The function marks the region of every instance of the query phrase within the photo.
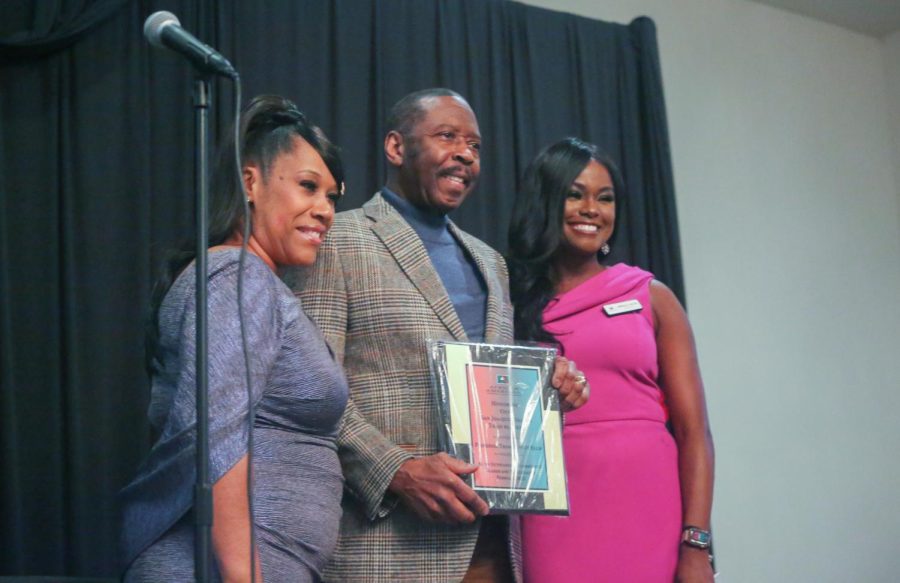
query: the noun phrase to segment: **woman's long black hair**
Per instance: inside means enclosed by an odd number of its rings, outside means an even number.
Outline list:
[[[251,100],[242,112],[240,130],[241,164],[258,166],[263,176],[267,177],[272,165],[278,156],[293,150],[295,137],[301,137],[319,153],[340,188],[344,183],[344,173],[339,150],[317,126],[312,125],[294,103],[284,97],[272,95],[262,95]],[[208,247],[212,247],[223,243],[241,230],[244,219],[244,194],[241,184],[242,172],[235,168],[234,130],[228,132],[218,151],[216,166],[210,182],[209,221]],[[196,242],[189,238],[166,254],[152,292],[149,318],[146,329],[145,348],[147,370],[152,374],[156,368],[159,336],[158,316],[161,303],[178,275],[196,257]]]
[[[529,165],[525,172],[521,193],[513,210],[508,237],[511,299],[515,308],[515,335],[517,339],[557,344],[556,338],[543,327],[543,310],[554,296],[557,283],[553,267],[554,259],[561,245],[565,201],[572,188],[572,184],[592,159],[609,170],[617,200],[621,200],[624,190],[620,173],[614,163],[594,146],[577,138],[569,137],[552,144],[542,150]],[[616,213],[616,224],[609,245],[615,240],[620,213]]]

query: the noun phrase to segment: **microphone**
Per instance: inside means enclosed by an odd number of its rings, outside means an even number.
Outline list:
[[[221,75],[232,78],[237,78],[237,72],[229,62],[217,51],[199,40],[181,27],[180,22],[174,14],[166,11],[158,11],[148,17],[144,25],[144,35],[151,45],[162,48],[168,48],[186,57],[199,69],[208,73]]]

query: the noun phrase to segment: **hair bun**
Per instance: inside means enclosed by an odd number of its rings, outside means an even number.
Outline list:
[[[291,100],[277,95],[262,95],[254,98],[247,106],[243,114],[245,122],[246,131],[251,133],[261,129],[270,131],[279,127],[298,124],[303,125],[309,125],[308,119]]]
[[[288,125],[296,123],[308,124],[307,118],[294,104],[287,100],[285,100],[286,106],[284,110],[271,112],[271,118],[275,125]]]

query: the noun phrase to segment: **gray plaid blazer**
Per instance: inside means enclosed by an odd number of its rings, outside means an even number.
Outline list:
[[[368,581],[461,581],[471,560],[480,524],[457,526],[427,523],[403,505],[386,489],[401,464],[409,458],[440,452],[436,411],[426,351],[426,340],[436,338],[466,340],[465,331],[419,236],[379,193],[359,209],[338,214],[313,267],[288,271],[284,278],[301,300],[304,310],[321,328],[338,362],[343,363],[352,396],[343,418],[337,445],[346,482],[338,547],[324,575],[327,581],[363,582]],[[486,342],[509,343],[513,336],[513,314],[508,291],[508,274],[504,260],[495,250],[450,223],[451,232],[475,261],[488,287]],[[510,550],[517,580],[521,580],[517,520],[511,523]]]

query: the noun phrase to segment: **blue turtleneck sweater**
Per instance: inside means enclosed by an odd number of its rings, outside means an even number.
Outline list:
[[[474,261],[451,233],[448,226],[449,222],[446,216],[429,213],[418,208],[386,187],[381,190],[383,196],[401,215],[419,236],[423,243],[434,267],[440,277],[470,342],[480,342],[484,341],[485,331],[487,291],[485,283]]]

